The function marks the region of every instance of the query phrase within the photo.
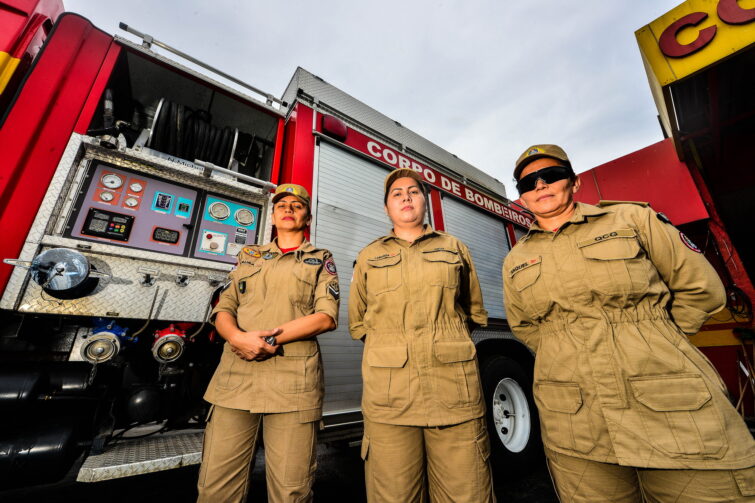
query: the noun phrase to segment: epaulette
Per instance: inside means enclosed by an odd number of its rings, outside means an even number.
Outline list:
[[[618,204],[631,204],[638,205],[644,207],[648,207],[651,205],[647,202],[633,201],[605,200],[600,200],[597,205],[597,206],[601,207],[605,207]]]

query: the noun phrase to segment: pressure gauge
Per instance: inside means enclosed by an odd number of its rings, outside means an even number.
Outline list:
[[[112,189],[116,189],[122,186],[124,180],[119,176],[113,173],[104,174],[101,178],[101,183],[106,187]]]
[[[237,223],[243,226],[248,226],[254,223],[254,215],[252,211],[245,208],[241,208],[236,211],[234,216]]]
[[[215,202],[210,205],[209,210],[210,215],[215,219],[220,220],[225,220],[230,214],[230,208],[225,203],[219,202]]]
[[[138,193],[142,191],[143,187],[141,183],[137,182],[132,182],[129,186],[130,191],[134,193]]]
[[[114,197],[113,193],[107,191],[104,191],[100,192],[99,197],[102,201],[107,202],[111,202],[114,198]]]
[[[133,197],[128,197],[124,202],[126,206],[132,208],[137,206],[138,204],[138,199],[137,199]]]

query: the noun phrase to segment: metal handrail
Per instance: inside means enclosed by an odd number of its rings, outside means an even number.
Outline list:
[[[154,44],[187,60],[226,79],[258,94],[265,97],[267,105],[272,105],[273,101],[286,109],[287,103],[277,98],[271,94],[263,91],[234,77],[195,58],[156,39],[150,35],[141,32],[127,25],[126,23],[120,22],[119,28],[142,39],[142,46],[148,49]]]

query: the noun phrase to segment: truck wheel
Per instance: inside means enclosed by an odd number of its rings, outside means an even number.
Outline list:
[[[491,444],[491,454],[494,474],[522,473],[535,464],[543,455],[538,416],[532,394],[532,379],[519,362],[503,356],[494,356],[482,362],[481,374],[482,386],[486,404],[487,425]]]

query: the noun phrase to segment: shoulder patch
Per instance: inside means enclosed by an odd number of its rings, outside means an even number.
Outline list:
[[[679,234],[681,240],[688,248],[697,253],[702,253],[702,250],[689,239],[684,233],[680,231]]]
[[[604,207],[619,204],[631,204],[638,205],[644,207],[649,207],[649,203],[645,202],[633,201],[606,200],[605,200],[602,200],[598,202],[597,206]]]
[[[268,251],[263,255],[262,256],[263,259],[268,260],[275,258],[277,255],[278,257],[278,252],[272,252]]]
[[[326,259],[324,263],[324,268],[328,273],[332,275],[336,275],[337,271],[336,266],[331,256],[330,258]]]
[[[315,258],[310,257],[303,260],[304,263],[310,265],[320,265],[324,262],[321,259]]]
[[[242,250],[245,254],[255,258],[260,258],[261,254],[257,248],[247,246],[242,249]]]
[[[327,289],[328,292],[330,296],[334,298],[335,300],[339,300],[340,296],[340,291],[339,284],[337,280],[333,280],[328,284]]]

